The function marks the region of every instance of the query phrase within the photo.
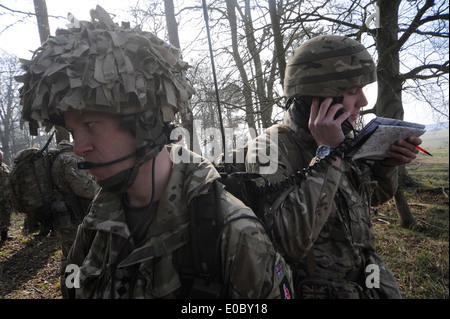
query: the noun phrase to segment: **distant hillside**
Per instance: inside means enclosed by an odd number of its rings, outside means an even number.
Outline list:
[[[444,129],[444,128],[448,129],[449,127],[449,122],[444,122],[446,123],[438,123],[430,124],[426,125],[426,128],[428,132],[430,131],[434,131]]]
[[[444,124],[438,124],[426,125],[427,132],[423,134],[420,138],[423,140],[422,145],[424,148],[439,147],[439,148],[444,147],[449,148],[449,124],[448,122]]]

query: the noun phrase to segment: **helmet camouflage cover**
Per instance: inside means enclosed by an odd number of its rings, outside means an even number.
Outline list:
[[[284,93],[287,98],[302,96],[336,97],[342,96],[344,92],[351,88],[362,87],[372,82],[376,81],[376,69],[375,64],[371,56],[365,47],[360,43],[348,37],[336,35],[323,35],[312,38],[298,47],[288,61],[285,74],[284,83]]]
[[[22,109],[21,126],[27,120],[30,125],[30,132],[35,135],[40,122],[49,129],[54,125],[64,126],[63,112],[71,108],[77,110],[83,109],[125,115],[155,113],[162,117],[162,122],[171,122],[174,118],[174,114],[179,111],[184,112],[189,106],[189,100],[194,91],[186,79],[188,64],[180,59],[180,51],[152,34],[136,28],[130,28],[128,23],[116,24],[102,7],[98,6],[90,11],[92,21],[79,21],[72,17],[72,22],[67,29],[59,29],[39,48],[35,51],[31,60],[21,60],[25,73],[15,79],[24,84],[20,90]]]

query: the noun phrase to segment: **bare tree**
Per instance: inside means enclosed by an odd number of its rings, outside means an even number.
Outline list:
[[[176,20],[173,0],[164,0],[164,5],[166,22],[168,33],[169,40],[171,44],[178,48],[180,48],[180,44],[178,30],[178,24]]]
[[[5,164],[12,165],[15,155],[22,149],[32,146],[41,147],[49,137],[45,132],[36,137],[31,136],[29,129],[24,129],[20,120],[19,91],[20,83],[15,80],[15,77],[20,75],[23,72],[19,69],[20,63],[19,58],[12,54],[0,50],[0,142],[1,148],[4,153]]]
[[[277,5],[277,0],[269,0],[268,2],[269,6],[270,18],[272,25],[273,30],[274,46],[274,56],[275,60],[278,65],[279,73],[279,77],[281,80],[281,85],[283,85],[283,82],[286,65],[285,52],[283,41],[283,35],[281,30],[280,19],[281,10],[278,10]]]
[[[1,148],[4,154],[4,160],[8,165],[12,165],[13,154],[13,150],[11,150],[11,145],[13,138],[14,128],[18,121],[20,115],[18,111],[17,112],[18,106],[17,92],[19,84],[14,80],[14,76],[18,75],[19,70],[16,68],[19,63],[18,58],[5,52],[1,52],[0,61],[0,139],[2,147]]]
[[[36,15],[39,34],[41,43],[45,42],[48,38],[50,34],[50,29],[49,25],[47,9],[46,2],[45,0],[33,0]]]
[[[401,95],[406,92],[415,96],[422,96],[423,101],[435,101],[432,97],[437,95],[442,98],[438,112],[444,120],[448,120],[448,32],[449,6],[448,1],[418,0],[409,1],[401,0],[351,0],[347,1],[303,1],[301,5],[301,12],[295,19],[286,21],[287,25],[300,24],[304,30],[319,24],[324,28],[323,32],[347,35],[363,42],[373,53],[378,59],[377,63],[378,83],[378,100],[373,109],[364,110],[363,114],[372,113],[381,116],[403,118],[404,113]],[[378,7],[379,12],[376,16],[380,27],[368,26],[365,23],[370,14],[375,13]],[[433,91],[424,91],[424,86],[436,89]],[[316,34],[307,32],[310,37]],[[433,106],[432,110],[437,110],[437,106]],[[392,91],[396,95],[393,99]]]
[[[274,123],[273,106],[282,106],[282,98],[279,84],[283,83],[279,74],[280,64],[284,71],[285,55],[281,33],[286,31],[280,21],[285,19],[284,15],[291,13],[283,7],[284,1],[276,1],[274,14],[270,17],[268,3],[251,0],[229,0],[223,1],[211,0],[207,2],[210,30],[213,47],[213,56],[216,62],[216,71],[220,88],[220,104],[227,108],[227,115],[238,118],[244,116],[251,134]],[[174,2],[168,0],[164,2],[167,28],[174,31],[178,26],[183,35],[179,38],[184,57],[189,53],[194,70],[199,68],[199,64],[205,63],[211,67],[210,62],[205,57],[209,57],[205,26],[202,13],[203,9],[199,3],[193,3],[189,2],[192,6],[186,6],[186,1],[177,1],[177,5],[172,12]],[[228,93],[224,94],[224,88],[231,90],[239,90],[243,98],[230,101]],[[145,15],[153,15],[148,19],[158,18],[162,9],[155,8],[153,3],[151,12],[145,10]],[[273,33],[277,34],[277,50],[275,50]],[[189,30],[188,40],[183,29],[183,23],[185,29]],[[279,27],[275,31],[272,27],[273,23]],[[295,4],[288,1],[291,8]],[[176,18],[168,17],[174,13]],[[201,111],[205,111],[209,108],[204,107]],[[286,41],[291,41],[289,36]],[[195,73],[202,75],[206,73]]]
[[[242,86],[242,93],[244,97],[245,109],[245,114],[246,120],[250,128],[256,129],[256,121],[255,119],[252,98],[252,89],[250,85],[250,81],[247,74],[246,70],[244,66],[244,62],[239,52],[238,33],[238,29],[236,13],[236,2],[233,0],[226,0],[226,9],[227,14],[226,16],[229,22],[231,37],[232,55],[240,75]]]
[[[34,4],[37,21],[39,34],[40,38],[41,44],[47,40],[50,35],[50,30],[48,18],[47,6],[45,0],[33,0]],[[70,140],[70,135],[68,131],[61,127],[56,127],[56,139],[58,143],[62,140]]]
[[[400,70],[400,50],[414,34],[420,34],[425,35],[420,29],[420,27],[435,20],[443,19],[441,12],[437,15],[433,12],[427,13],[435,4],[433,0],[428,0],[421,4],[418,4],[416,13],[408,26],[404,29],[400,30],[399,20],[400,0],[393,1],[379,0],[378,3],[380,15],[380,28],[378,28],[376,38],[376,46],[379,58],[377,70],[378,80],[378,97],[377,102],[374,108],[376,114],[383,116],[403,119],[403,106],[402,95],[404,84],[407,79],[424,79],[439,78],[448,72],[448,60],[441,64],[435,63],[429,64],[425,63],[402,74]],[[403,193],[402,188],[408,175],[407,175],[404,167],[401,167],[402,172],[398,176],[404,180],[394,197],[401,226],[408,227],[413,226],[416,222]],[[438,36],[439,31],[433,30],[434,36]]]
[[[169,41],[171,44],[180,49],[180,44],[178,30],[178,23],[176,19],[174,5],[173,0],[164,0],[164,5],[166,22]],[[190,107],[187,107],[180,112],[180,117],[184,127],[189,133],[190,138],[194,136],[193,117],[192,111]],[[187,147],[193,151],[194,145],[194,140],[195,139],[191,138]]]

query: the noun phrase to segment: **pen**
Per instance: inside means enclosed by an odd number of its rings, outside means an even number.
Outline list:
[[[433,155],[428,152],[428,151],[417,145],[415,147],[419,150],[425,153],[430,156],[431,156]]]

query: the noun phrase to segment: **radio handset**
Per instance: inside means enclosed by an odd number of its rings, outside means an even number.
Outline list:
[[[348,119],[347,119],[341,124],[342,130],[344,135],[346,135],[353,131],[354,129],[352,125]],[[343,101],[343,96],[339,97],[334,97],[329,107],[330,107],[335,104],[342,103]],[[344,108],[340,108],[336,113],[333,118],[336,119],[340,116],[345,112],[345,109]],[[319,104],[320,106],[325,99],[325,98],[320,98],[319,100]]]
[[[302,96],[288,99],[286,105],[286,109],[288,109],[294,119],[299,126],[307,128],[310,115],[310,111],[312,102],[312,97],[306,96]],[[347,118],[341,125],[344,135],[346,135],[355,130]],[[331,101],[330,107],[335,104],[342,103],[344,97],[334,97],[332,103]],[[334,120],[346,111],[342,108],[335,113]],[[319,98],[319,105],[321,105],[325,98]],[[294,107],[290,108],[290,107],[293,102]]]
[[[346,135],[353,131],[354,129],[352,125],[348,119],[347,119],[341,124],[342,130],[344,135]],[[334,119],[336,119],[345,112],[345,110],[344,108],[340,108],[336,113],[334,117]]]

